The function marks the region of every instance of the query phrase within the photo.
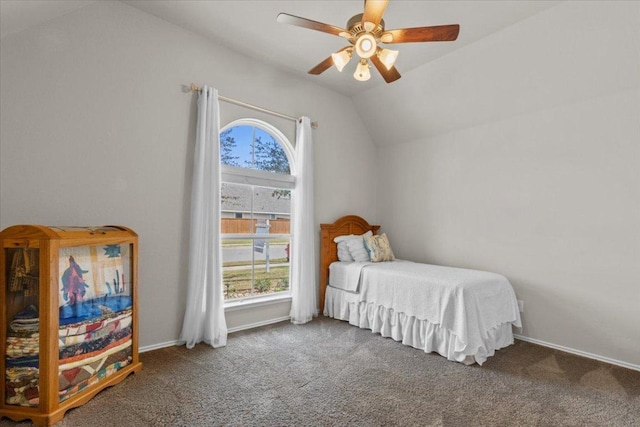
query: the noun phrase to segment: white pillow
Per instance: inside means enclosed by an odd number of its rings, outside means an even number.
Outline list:
[[[337,254],[339,261],[344,262],[354,262],[353,258],[350,253],[346,242],[349,238],[358,237],[354,235],[345,235],[341,236],[338,236],[333,239],[337,244]]]
[[[346,240],[351,239],[349,238],[358,237],[355,235],[351,234],[349,235],[344,235],[338,236],[333,239],[335,243],[339,243]]]
[[[370,261],[370,257],[368,252],[365,247],[364,242],[364,238],[365,236],[369,237],[373,235],[372,231],[369,231],[364,234],[359,236],[355,236],[347,240],[346,241],[350,254],[354,261],[359,262],[365,262]]]

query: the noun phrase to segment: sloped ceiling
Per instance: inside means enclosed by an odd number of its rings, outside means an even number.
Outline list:
[[[47,21],[66,14],[96,2],[98,0],[58,0],[54,1],[48,0],[0,0],[0,38],[4,38],[6,35],[18,32],[38,25]]]
[[[352,76],[356,64],[353,60],[341,74],[333,67],[319,76],[309,76],[307,71],[335,51],[346,45],[342,38],[315,31],[276,23],[276,18],[280,11],[341,27],[346,26],[347,19],[363,10],[363,1],[241,1],[178,1],[122,0],[126,4],[220,43],[246,55],[297,74],[336,91],[351,96],[385,83],[376,71],[372,69],[372,78],[366,82],[357,82]],[[394,45],[400,52],[396,67],[403,74],[472,43],[554,5],[556,1],[398,1],[391,0],[384,15],[387,29],[459,23],[461,27],[459,38],[454,42],[426,43],[413,43]],[[89,5],[95,1],[89,0],[2,0],[0,4],[1,36],[22,30]]]
[[[372,69],[372,78],[366,82],[358,82],[352,77],[357,61],[353,61],[340,73],[333,67],[319,76],[308,75],[307,71],[334,52],[347,44],[342,38],[316,31],[276,23],[277,13],[284,12],[341,27],[345,26],[349,18],[363,10],[363,1],[166,1],[122,0],[127,4],[218,42],[256,59],[297,74],[348,96],[363,92],[373,87],[386,84],[376,71]],[[414,43],[394,45],[400,52],[396,65],[397,69],[403,74],[541,11],[557,3],[545,1],[397,1],[391,0],[384,15],[387,29],[460,23],[461,29],[458,40],[454,42],[426,43]]]
[[[353,98],[360,114],[369,128],[372,138],[377,145],[393,143],[414,136],[390,131],[395,117],[420,117],[412,109],[420,95],[414,88],[426,83],[424,79],[441,79],[441,83],[433,82],[427,83],[447,88],[448,72],[432,73],[428,65],[495,34],[508,27],[556,5],[558,1],[390,1],[384,16],[387,29],[460,23],[461,29],[457,42],[411,43],[394,45],[400,52],[396,66],[404,78],[387,85],[374,68],[370,81],[358,82],[352,76],[357,61],[352,61],[341,74],[333,67],[319,76],[307,75],[308,70],[345,45],[344,39],[320,32],[276,23],[278,13],[283,12],[342,27],[352,15],[363,12],[363,1],[240,1],[173,1],[121,0],[126,4],[214,41],[255,59],[299,76],[320,85]],[[1,0],[0,7],[2,37],[94,3],[86,0],[16,0]],[[430,129],[435,131],[439,127],[435,122]]]

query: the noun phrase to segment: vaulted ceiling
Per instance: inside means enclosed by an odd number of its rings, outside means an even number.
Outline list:
[[[388,85],[374,69],[371,79],[365,82],[356,81],[353,76],[357,61],[351,61],[341,73],[333,66],[320,75],[309,75],[307,71],[348,43],[343,38],[313,30],[277,23],[276,16],[282,12],[345,28],[348,18],[363,11],[363,1],[271,1],[263,0],[241,1],[176,1],[120,0],[123,4],[149,14],[261,62],[349,97],[367,129],[372,142],[377,146],[394,145],[468,128],[533,110],[543,103],[570,101],[559,96],[572,92],[566,81],[574,81],[572,59],[562,42],[568,32],[581,36],[580,43],[570,45],[580,52],[597,44],[603,44],[599,52],[606,52],[607,27],[594,27],[593,34],[582,34],[580,27],[571,28],[572,17],[549,19],[548,10],[564,3],[559,1],[422,1],[390,0],[384,15],[387,29],[453,24],[460,24],[459,38],[453,42],[404,43],[392,46],[400,52],[395,65],[403,77]],[[0,0],[0,26],[3,37],[95,3],[91,0]],[[597,68],[602,61],[594,59],[594,63],[584,63],[584,69]]]
[[[324,33],[277,23],[276,18],[280,11],[345,28],[348,18],[363,11],[363,1],[170,1],[122,0],[124,3],[205,37],[255,59],[296,74],[348,96],[353,96],[385,83],[378,73],[372,71],[372,78],[366,82],[357,82],[352,75],[356,65],[353,60],[341,74],[333,67],[319,76],[308,75],[307,71],[335,51],[346,45],[344,39]],[[391,0],[384,15],[387,29],[450,24],[461,24],[460,34],[456,42],[414,43],[394,45],[400,52],[396,65],[400,73],[404,74],[548,8],[558,2],[551,1],[398,1]],[[1,36],[27,28],[93,3],[89,0],[2,0],[0,4]]]

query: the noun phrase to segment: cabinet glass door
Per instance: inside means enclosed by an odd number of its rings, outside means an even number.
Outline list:
[[[40,331],[38,303],[39,291],[39,250],[27,248],[10,248],[5,250],[5,293],[7,297],[5,302],[6,324],[5,379],[5,403],[9,405],[28,406],[38,406],[39,400],[38,378],[39,374],[39,335]]]
[[[132,273],[131,255],[133,250],[130,244],[114,244],[60,248],[59,259],[59,367],[59,400],[63,401],[114,373],[132,361]]]

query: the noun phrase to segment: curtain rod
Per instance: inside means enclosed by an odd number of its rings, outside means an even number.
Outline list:
[[[248,108],[263,112],[271,115],[290,120],[297,122],[298,118],[274,111],[231,98],[226,97],[218,94],[218,98],[223,101]],[[200,92],[201,88],[192,83],[188,86],[184,85],[183,88],[186,88],[185,93]],[[311,127],[314,129],[318,128],[319,125],[317,121],[311,123]]]

